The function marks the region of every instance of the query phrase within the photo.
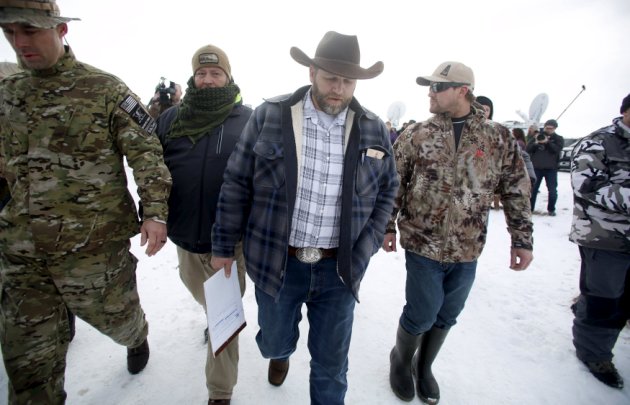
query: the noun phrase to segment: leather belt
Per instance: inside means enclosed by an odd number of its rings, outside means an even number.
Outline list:
[[[338,248],[332,248],[326,249],[310,247],[297,248],[289,245],[288,250],[288,256],[295,256],[299,260],[304,263],[308,264],[312,264],[316,263],[322,259],[328,258],[332,258],[336,257]]]

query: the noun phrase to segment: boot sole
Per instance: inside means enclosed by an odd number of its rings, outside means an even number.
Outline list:
[[[434,405],[438,404],[439,400],[440,399],[435,400],[431,400],[423,397],[421,396],[419,396],[420,400],[424,403],[430,405]]]

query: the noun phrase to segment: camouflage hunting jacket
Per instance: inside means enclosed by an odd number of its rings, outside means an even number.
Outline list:
[[[124,157],[133,172],[144,211],[144,219],[167,219],[167,202],[171,181],[169,172],[163,162],[161,145],[154,134],[155,124],[135,95],[116,77],[76,60],[70,48],[53,68],[39,71],[25,71],[5,78],[0,85],[0,176],[7,179],[12,197],[0,214],[0,250],[25,257],[43,254],[60,255],[81,249],[86,250],[97,248],[109,240],[126,240],[139,232],[139,221],[134,201],[128,190]]]
[[[477,259],[482,252],[486,239],[489,210],[494,194],[500,194],[513,247],[532,249],[532,227],[530,205],[530,182],[517,143],[506,128],[493,121],[485,120],[482,110],[473,105],[463,129],[458,147],[456,147],[452,121],[448,115],[438,114],[426,121],[409,126],[394,144],[394,155],[400,182],[392,217],[387,227],[387,232],[396,232],[395,222],[397,218],[401,246],[405,249],[433,260],[449,263],[469,262]]]
[[[572,152],[571,179],[574,196],[573,222],[569,238],[576,244],[587,247],[629,253],[630,249],[630,129],[622,124],[621,118],[615,118],[612,125],[602,128],[583,138],[577,143]]]

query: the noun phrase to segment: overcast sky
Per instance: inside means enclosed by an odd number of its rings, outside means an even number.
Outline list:
[[[199,47],[211,43],[224,49],[230,58],[233,76],[241,89],[245,103],[256,106],[265,98],[293,91],[308,82],[308,69],[293,61],[289,54],[290,46],[296,46],[312,57],[323,34],[329,30],[358,35],[362,55],[361,64],[365,68],[380,60],[385,64],[384,73],[374,79],[359,82],[355,95],[363,105],[385,119],[390,105],[397,100],[405,104],[406,112],[401,121],[426,119],[429,115],[427,89],[414,84],[417,75],[429,75],[444,60],[462,61],[473,69],[476,77],[475,94],[489,96],[495,104],[495,121],[520,120],[515,110],[528,112],[531,101],[539,93],[548,93],[550,103],[542,119],[557,118],[585,85],[586,89],[560,119],[558,133],[571,138],[583,136],[608,123],[618,114],[621,101],[630,91],[630,54],[627,49],[630,30],[630,0],[540,0],[499,2],[482,0],[419,1],[397,0],[322,0],[316,1],[282,0],[199,1],[191,0],[165,1],[103,1],[58,0],[63,16],[78,17],[83,21],[70,22],[67,40],[80,60],[117,75],[147,103],[161,75],[184,86],[191,75],[191,57]],[[0,46],[0,61],[15,61],[15,55],[5,40]]]

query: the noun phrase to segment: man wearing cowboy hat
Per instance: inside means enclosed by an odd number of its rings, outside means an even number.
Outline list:
[[[289,369],[289,358],[296,348],[302,304],[306,304],[310,328],[308,345],[311,356],[310,395],[312,404],[343,404],[347,386],[348,355],[353,319],[353,311],[361,280],[371,257],[379,248],[398,184],[388,133],[384,123],[376,116],[363,108],[353,96],[357,80],[374,78],[384,70],[381,61],[366,69],[360,67],[360,53],[357,37],[328,32],[319,43],[313,59],[294,46],[290,53],[294,60],[309,68],[311,85],[303,87],[293,93],[268,100],[254,111],[228,163],[218,205],[212,240],[213,252],[212,267],[230,269],[235,246],[243,234],[245,259],[248,274],[255,284],[260,329],[256,339],[263,357],[270,358],[268,380],[277,387],[283,383]]]
[[[430,112],[436,114],[426,121],[409,126],[393,145],[401,186],[396,197],[392,218],[388,224],[383,246],[386,252],[396,251],[396,219],[402,247],[406,250],[406,302],[399,320],[395,345],[390,354],[390,386],[399,398],[410,402],[415,396],[413,375],[416,377],[416,390],[423,403],[437,404],[440,397],[439,386],[432,373],[431,367],[448,333],[464,306],[475,277],[477,260],[484,246],[489,210],[495,192],[500,194],[512,242],[509,266],[515,271],[525,270],[532,260],[532,225],[529,204],[530,182],[516,141],[505,127],[487,119],[481,105],[475,102],[473,91],[475,83],[472,69],[462,63],[449,61],[440,64],[432,75],[417,77],[417,84],[429,87]]]
[[[76,60],[72,50],[62,43],[71,18],[62,17],[54,0],[44,1],[0,0],[0,24],[24,71],[4,79],[0,91],[0,175],[9,181],[12,198],[0,213],[0,271],[2,290],[0,318],[2,351],[9,382],[9,403],[61,404],[65,401],[64,381],[65,361],[69,339],[66,306],[76,315],[118,343],[127,347],[127,368],[132,375],[144,369],[149,357],[148,326],[139,300],[135,277],[136,259],[130,252],[130,238],[141,231],[141,245],[148,244],[146,252],[150,257],[160,250],[166,239],[167,200],[171,182],[170,175],[163,161],[161,145],[153,134],[155,123],[136,96],[116,77]],[[143,222],[139,223],[134,201],[128,191],[123,157],[132,169],[144,209]]]

